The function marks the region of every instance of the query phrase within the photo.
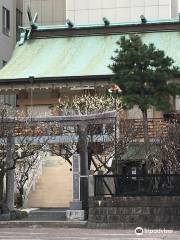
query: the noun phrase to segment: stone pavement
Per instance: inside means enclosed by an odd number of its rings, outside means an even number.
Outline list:
[[[179,240],[180,238],[180,232],[172,231],[168,233],[146,233],[140,236],[136,235],[134,231],[135,230],[111,230],[103,229],[105,230],[95,229],[87,229],[59,228],[1,228],[0,231],[0,240],[56,240],[139,240],[143,239],[148,240],[166,240],[164,239],[171,240]]]

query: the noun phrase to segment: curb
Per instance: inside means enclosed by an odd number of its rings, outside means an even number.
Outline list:
[[[23,227],[28,228],[26,227],[33,228],[68,228],[86,228],[87,226],[87,221],[0,221],[0,228],[14,228]]]

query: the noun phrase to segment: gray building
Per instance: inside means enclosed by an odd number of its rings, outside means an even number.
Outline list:
[[[28,25],[27,8],[29,6],[31,10],[33,15],[37,12],[38,14],[38,20],[37,22],[41,25],[55,25],[64,24],[66,20],[66,4],[67,0],[23,0],[24,18],[24,25]]]
[[[0,3],[0,17],[1,15],[0,19],[0,68],[3,67],[10,58],[18,37],[17,30],[17,25],[21,24],[22,22],[22,14],[23,10],[22,5],[23,7],[23,1],[21,0],[1,0]]]
[[[0,19],[0,68],[1,68],[8,62],[11,57],[14,48],[17,40],[18,40],[19,36],[18,25],[22,25],[23,4],[23,0],[1,0],[0,3],[0,17],[1,15]],[[15,96],[13,95],[9,95],[7,92],[7,95],[0,96],[0,101],[4,101],[7,103],[12,104],[14,105],[16,101],[15,100]]]

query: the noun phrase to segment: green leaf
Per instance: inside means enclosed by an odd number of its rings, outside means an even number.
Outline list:
[[[131,108],[135,105],[139,106],[140,109],[146,110],[153,105],[157,110],[166,110],[170,107],[169,100],[169,96],[180,95],[180,83],[172,81],[175,77],[179,69],[178,67],[174,66],[174,60],[171,58],[165,55],[164,51],[157,49],[152,42],[148,45],[143,43],[139,35],[133,34],[126,38],[125,36],[121,37],[117,43],[118,47],[115,51],[116,55],[113,57],[111,57],[112,63],[109,67],[112,70],[114,74],[112,81],[118,85],[122,90],[121,98],[123,103],[127,108]]]

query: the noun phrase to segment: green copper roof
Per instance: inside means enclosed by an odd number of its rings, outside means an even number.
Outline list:
[[[107,66],[111,63],[111,56],[113,55],[116,48],[116,42],[120,37],[122,35],[107,35],[105,36],[93,36],[71,37],[63,37],[40,39],[28,40],[21,46],[17,46],[10,61],[8,63],[0,72],[0,79],[12,79],[27,78],[30,76],[34,76],[35,78],[52,77],[79,76],[112,74],[110,70]],[[174,32],[161,32],[143,33],[141,34],[142,38],[145,43],[154,43],[156,47],[165,51],[167,55],[168,55],[174,59],[176,65],[180,66],[180,32]]]
[[[151,24],[159,24],[170,23],[172,24],[179,23],[179,19],[156,19],[158,20],[147,19],[147,21],[146,25]],[[110,22],[110,27],[117,26],[128,26],[137,25],[141,25],[141,21],[139,18],[139,21],[135,21],[119,22],[115,22],[117,23]],[[46,25],[38,26],[38,30],[42,30],[61,29],[67,29],[68,27],[67,23],[62,25]],[[104,26],[103,21],[101,22],[103,23],[89,23],[88,25],[82,24],[74,25],[73,28],[76,29],[87,28],[87,29],[96,27],[100,27]]]

